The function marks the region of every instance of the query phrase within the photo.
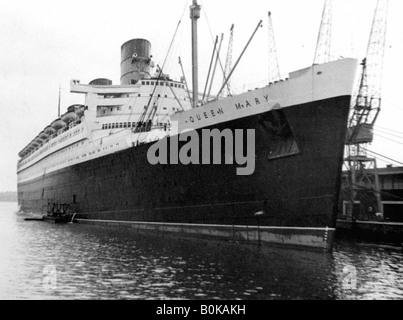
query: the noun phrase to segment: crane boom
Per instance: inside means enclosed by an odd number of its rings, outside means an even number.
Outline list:
[[[234,29],[234,24],[232,24],[230,31],[230,35],[229,39],[228,48],[225,66],[223,80],[223,86],[227,80],[227,78],[230,73],[232,69],[232,63],[233,49]],[[223,91],[223,95],[230,95],[230,81],[228,81],[226,87]]]
[[[331,38],[332,34],[332,9],[333,5],[332,0],[325,0],[321,23],[320,27],[315,55],[314,60],[314,64],[319,64],[326,63],[330,61]]]
[[[362,72],[357,97],[352,100],[352,114],[350,118],[347,133],[347,158],[345,159],[348,170],[348,187],[350,198],[349,215],[354,219],[364,218],[366,220],[374,219],[374,213],[378,212],[382,214],[383,210],[380,193],[379,180],[377,169],[376,159],[367,157],[366,144],[373,142],[373,127],[381,109],[381,97],[383,66],[386,38],[388,6],[390,0],[377,0],[377,2],[368,45],[366,58],[362,61]],[[360,206],[358,214],[354,208],[357,201],[359,202]],[[363,186],[371,186],[367,188],[363,188]]]
[[[269,44],[269,83],[274,82],[280,80],[280,73],[278,61],[276,48],[275,41],[273,25],[271,14],[271,12],[268,12],[268,22]]]
[[[376,121],[381,109],[381,96],[383,72],[383,62],[384,58],[387,24],[388,4],[389,0],[378,0],[373,21],[366,57],[362,63],[363,68],[357,97],[353,102],[353,113],[350,119],[349,128],[348,144],[353,145],[359,143],[371,143],[373,140],[372,128]]]

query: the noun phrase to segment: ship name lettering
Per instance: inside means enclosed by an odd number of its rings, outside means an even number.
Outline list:
[[[210,112],[207,111],[202,114],[196,114],[195,117],[190,115],[189,120],[191,123],[195,123],[197,119],[199,121],[201,121],[204,117],[204,119],[208,119],[212,117],[216,117],[218,115],[222,115],[224,114],[224,110],[221,108],[219,108],[216,110],[211,109]]]
[[[252,107],[252,105],[248,99],[247,101],[246,99],[245,104],[241,104],[240,102],[236,103],[235,104],[236,109],[239,110],[244,109],[242,108],[247,108]],[[256,106],[261,105],[260,99],[256,97],[254,100]],[[270,96],[266,95],[264,96],[263,96],[267,103],[268,101],[269,103],[269,97]]]

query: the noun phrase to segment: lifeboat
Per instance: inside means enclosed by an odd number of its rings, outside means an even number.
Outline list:
[[[76,105],[71,105],[71,106],[67,108],[67,112],[75,112],[76,108]]]
[[[73,111],[68,111],[66,114],[62,115],[61,119],[66,123],[69,123],[76,120],[77,118],[77,114]]]
[[[85,109],[84,105],[74,105],[75,109],[75,112],[80,119],[84,114],[84,107]]]
[[[29,153],[35,149],[35,147],[32,143],[32,141],[27,148],[28,149],[28,153]]]
[[[39,135],[39,136],[42,140],[46,140],[47,139],[49,135],[44,132],[46,131],[42,131]]]
[[[30,145],[34,148],[38,147],[40,144],[34,140],[33,140]]]
[[[59,118],[52,122],[51,127],[57,131],[66,126],[66,123]]]
[[[39,145],[41,145],[43,141],[44,140],[40,138],[39,135],[34,139],[38,144]]]
[[[55,133],[57,131],[54,129],[50,126],[49,126],[45,128],[44,131],[44,132],[49,136]]]

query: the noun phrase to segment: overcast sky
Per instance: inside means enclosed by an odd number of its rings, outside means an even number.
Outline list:
[[[16,166],[19,152],[41,131],[57,117],[58,87],[62,86],[62,112],[71,104],[84,102],[84,96],[69,93],[69,83],[71,79],[80,79],[83,84],[96,78],[105,77],[119,85],[120,73],[120,47],[126,41],[135,38],[146,38],[152,43],[152,53],[156,63],[162,65],[178,22],[182,21],[164,71],[176,79],[180,78],[181,72],[177,62],[178,56],[182,57],[188,79],[190,79],[190,39],[189,0],[108,1],[104,0],[35,0],[0,0],[0,191],[16,190]],[[244,1],[222,0],[198,0],[203,9],[200,21],[200,82],[204,83],[210,60],[215,35],[225,33],[221,60],[225,60],[230,25],[235,23],[235,31],[233,60],[236,60],[259,21],[264,20],[264,26],[257,34],[232,79],[232,87],[238,92],[264,85],[268,77],[268,60],[267,11],[272,12],[280,69],[284,77],[290,72],[312,65],[324,0],[254,0]],[[383,96],[384,106],[378,122],[379,130],[371,149],[396,160],[403,162],[403,115],[403,105],[400,98],[403,49],[403,24],[401,16],[403,9],[403,0],[390,0],[389,24],[385,62]],[[376,0],[334,0],[334,19],[332,52],[334,56],[353,56],[362,59],[365,55]],[[385,162],[379,161],[379,166],[384,166]]]

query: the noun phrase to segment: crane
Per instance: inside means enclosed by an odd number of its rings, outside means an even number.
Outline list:
[[[227,78],[230,73],[232,69],[232,63],[233,49],[234,29],[234,24],[232,24],[230,31],[230,35],[229,39],[228,48],[225,66],[223,80],[223,86],[227,80]],[[228,81],[226,86],[226,90],[223,90],[223,95],[226,96],[230,95],[230,81]]]
[[[332,26],[332,11],[333,5],[332,0],[325,0],[321,23],[318,37],[314,60],[314,64],[321,64],[326,63],[330,61],[330,50],[331,46]]]
[[[379,182],[377,171],[376,159],[367,156],[367,145],[373,142],[373,128],[381,109],[381,100],[383,65],[386,37],[388,8],[389,0],[377,0],[377,2],[368,45],[366,57],[362,62],[362,72],[357,95],[352,102],[352,110],[347,131],[347,157],[345,161],[348,171],[348,179],[350,198],[349,215],[358,215],[354,210],[354,205],[355,201],[360,201],[360,209],[359,214],[363,215],[377,212],[382,213],[383,210],[381,200]],[[371,188],[365,187],[369,185]]]
[[[268,12],[268,23],[269,45],[269,83],[274,82],[280,80],[280,74],[278,61],[276,48],[275,41],[273,25],[271,14],[271,12]]]

